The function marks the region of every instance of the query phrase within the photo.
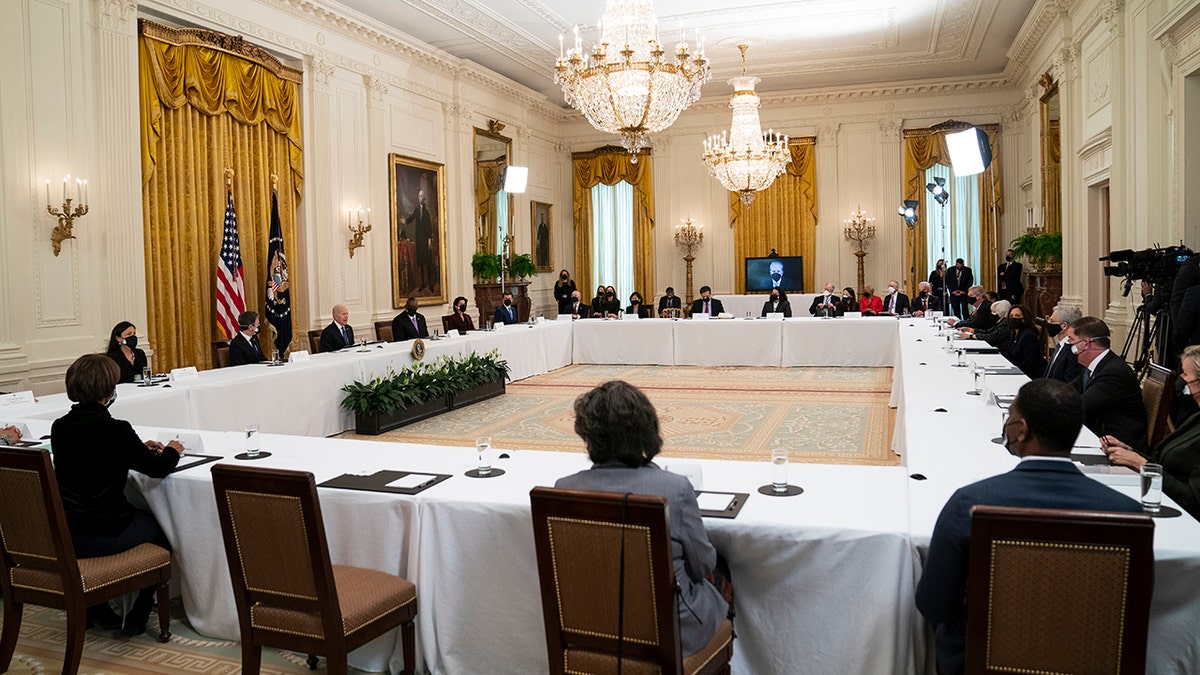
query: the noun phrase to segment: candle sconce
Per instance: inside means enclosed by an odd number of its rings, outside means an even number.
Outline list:
[[[363,241],[364,234],[372,230],[372,226],[370,222],[370,209],[365,209],[366,221],[364,225],[364,209],[360,204],[356,210],[352,210],[349,215],[348,224],[348,229],[352,236],[348,244],[349,256],[353,258],[356,249],[366,246]],[[357,225],[353,224],[357,216]]]
[[[50,181],[46,178],[46,207],[49,214],[57,218],[57,223],[51,234],[52,247],[55,257],[60,254],[62,241],[75,238],[73,231],[74,221],[86,215],[89,211],[87,195],[87,181],[77,177],[74,182],[75,190],[73,198],[70,191],[71,175],[66,175],[63,180],[63,202],[60,207],[53,206],[50,200]]]

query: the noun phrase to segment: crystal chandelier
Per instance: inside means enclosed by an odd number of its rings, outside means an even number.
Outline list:
[[[755,92],[755,85],[761,79],[745,75],[745,57],[748,45],[740,44],[742,63],[742,75],[729,80],[735,91],[730,103],[733,110],[731,132],[712,136],[705,141],[703,157],[711,175],[731,192],[739,192],[742,203],[749,204],[754,200],[755,192],[767,188],[785,168],[791,157],[787,137],[775,134],[773,130],[762,132],[758,111],[759,99]]]
[[[650,0],[608,0],[601,20],[599,41],[588,54],[583,51],[577,26],[574,32],[575,46],[564,54],[560,35],[560,53],[555,70],[555,83],[561,84],[567,104],[580,110],[597,130],[621,135],[623,146],[634,155],[649,143],[646,134],[658,132],[670,126],[684,109],[699,98],[701,86],[711,78],[710,66],[704,55],[703,43],[698,41],[694,54],[683,39],[676,45],[673,59],[667,56],[657,36],[656,17]]]

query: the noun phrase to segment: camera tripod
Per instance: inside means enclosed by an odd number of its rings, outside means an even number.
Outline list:
[[[1128,361],[1127,356],[1132,346],[1136,343],[1138,351],[1132,363],[1135,373],[1140,373],[1152,361],[1169,367],[1165,360],[1170,353],[1169,346],[1171,332],[1170,327],[1170,312],[1166,309],[1159,309],[1151,317],[1145,305],[1135,309],[1135,318],[1120,354],[1123,360]]]

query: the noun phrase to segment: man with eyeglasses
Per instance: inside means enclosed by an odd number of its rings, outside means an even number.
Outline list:
[[[1120,356],[1110,350],[1110,331],[1106,323],[1097,317],[1085,316],[1071,323],[1068,329],[1067,344],[1084,370],[1071,383],[1082,396],[1084,408],[1084,425],[1098,436],[1111,435],[1144,454],[1147,441],[1147,417],[1136,375]]]

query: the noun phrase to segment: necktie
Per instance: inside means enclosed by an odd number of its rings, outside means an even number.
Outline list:
[[[251,338],[250,337],[250,341],[256,353],[260,356],[262,355],[261,347],[257,339]]]
[[[414,327],[414,329],[418,334],[419,336],[419,328],[418,321],[416,315],[413,315],[411,318],[412,323]]]
[[[709,303],[706,299],[704,309],[705,314],[711,314]]]
[[[1083,373],[1083,385],[1085,390],[1088,386],[1091,378],[1091,370],[1085,369]]]
[[[347,326],[344,324],[341,328],[341,330],[344,342],[345,345],[349,345],[350,341],[348,333]]]
[[[895,313],[895,302],[896,294],[893,292],[889,297],[889,313]]]
[[[513,315],[513,308],[509,307],[507,311],[508,311],[509,316],[510,320],[514,320],[515,318]]]

